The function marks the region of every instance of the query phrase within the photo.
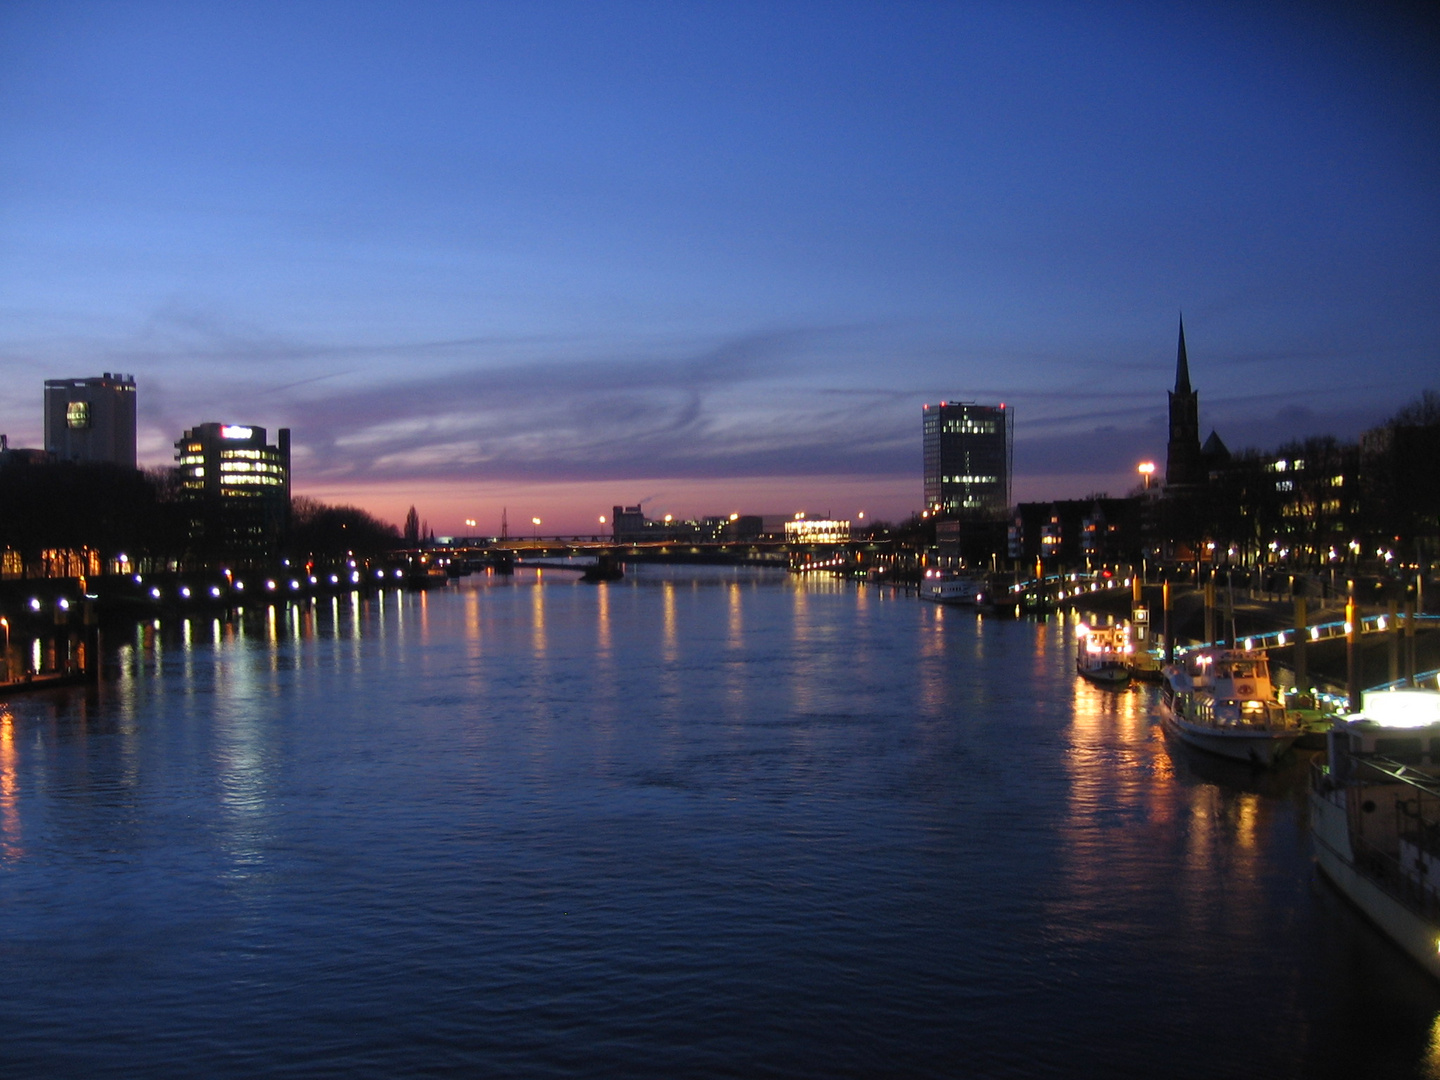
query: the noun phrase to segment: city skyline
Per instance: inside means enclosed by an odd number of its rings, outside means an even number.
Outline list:
[[[1425,66],[1435,24],[1409,7],[1248,9],[1143,4],[867,7],[507,6],[327,7],[18,3],[0,12],[0,360],[0,425],[14,445],[40,445],[44,380],[134,372],[142,465],[171,464],[179,433],[208,420],[293,429],[294,492],[361,506],[396,523],[413,503],[437,532],[498,532],[500,514],[581,532],[618,502],[683,517],[732,511],[897,518],[922,507],[920,407],[946,399],[1008,404],[1015,412],[1015,500],[1128,491],[1140,459],[1163,460],[1177,320],[1183,309],[1202,437],[1215,427],[1233,451],[1317,433],[1351,439],[1433,386],[1440,335],[1440,152],[1434,144],[1440,84]]]

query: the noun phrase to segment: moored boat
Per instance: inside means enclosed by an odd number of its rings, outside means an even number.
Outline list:
[[[1214,647],[1194,650],[1165,668],[1162,719],[1168,731],[1180,739],[1203,750],[1268,768],[1301,737],[1301,725],[1275,697],[1271,684],[1267,660],[1261,652]]]
[[[920,598],[939,603],[972,606],[982,602],[987,594],[987,582],[984,575],[962,572],[953,573],[931,570],[922,578],[919,592]]]
[[[1163,666],[1156,654],[1148,650],[1142,649],[1136,649],[1129,655],[1129,667],[1132,679],[1149,682],[1163,682],[1165,678]]]
[[[1329,733],[1326,759],[1313,768],[1310,796],[1312,838],[1318,866],[1343,894],[1434,977],[1440,978],[1440,692],[1403,689],[1365,693],[1361,711],[1336,723]]]
[[[1129,628],[1125,625],[1092,627],[1082,623],[1077,627],[1076,669],[1079,675],[1098,685],[1119,689],[1129,683],[1131,676],[1129,661],[1132,648],[1129,637]]]

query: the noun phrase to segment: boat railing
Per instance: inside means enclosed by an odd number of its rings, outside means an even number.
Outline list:
[[[1416,797],[1429,796],[1440,801],[1440,777],[1433,773],[1390,758],[1378,755],[1363,756],[1351,755],[1352,775],[1359,779],[1375,782],[1401,783],[1415,789]],[[1440,812],[1435,816],[1440,820]],[[1367,777],[1366,773],[1375,774]]]
[[[1378,887],[1394,899],[1431,922],[1440,922],[1440,894],[1412,871],[1407,869],[1398,855],[1379,849],[1359,838],[1352,838],[1352,849],[1356,868]]]
[[[1349,783],[1405,785],[1408,795],[1395,800],[1395,827],[1392,836],[1397,843],[1404,841],[1427,862],[1440,863],[1440,777],[1387,758],[1350,756],[1347,778],[1341,780],[1327,764],[1316,761],[1311,765],[1311,786],[1318,796],[1345,805]],[[1440,922],[1440,895],[1423,865],[1408,865],[1398,850],[1391,851],[1373,844],[1351,827],[1351,847],[1356,870],[1398,902],[1432,922]]]
[[[1237,708],[1232,715],[1218,715],[1212,700],[1191,700],[1190,707],[1183,710],[1186,719],[1212,727],[1230,730],[1251,730],[1297,729],[1302,726],[1298,718],[1285,710],[1278,702],[1246,702],[1241,705],[1253,704],[1262,708]]]

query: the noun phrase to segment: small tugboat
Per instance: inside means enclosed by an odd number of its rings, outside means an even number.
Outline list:
[[[1132,650],[1128,625],[1092,627],[1082,623],[1077,628],[1076,670],[1079,675],[1098,685],[1110,688],[1123,688],[1129,683],[1131,676],[1129,661]]]
[[[1165,678],[1163,666],[1155,653],[1144,649],[1138,649],[1132,651],[1129,657],[1129,667],[1132,679],[1155,683],[1163,682]]]
[[[1167,730],[1185,742],[1209,752],[1269,768],[1302,734],[1301,724],[1274,698],[1266,657],[1260,652],[1211,647],[1188,652],[1180,662],[1165,666],[1162,719]]]
[[[987,582],[983,575],[960,572],[952,574],[942,571],[928,570],[922,580],[919,592],[921,598],[937,603],[972,606],[982,602],[988,591]]]
[[[599,553],[594,565],[586,568],[582,574],[581,581],[591,583],[618,581],[624,578],[624,564],[612,553]]]
[[[1360,910],[1434,977],[1440,978],[1440,692],[1402,689],[1364,693],[1361,711],[1335,723],[1329,734],[1326,760],[1312,768],[1310,798],[1312,836],[1318,867]]]

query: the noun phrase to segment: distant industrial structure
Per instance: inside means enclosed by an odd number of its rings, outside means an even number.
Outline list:
[[[658,519],[647,518],[641,504],[628,506],[614,505],[610,523],[613,540],[623,543],[634,543],[662,541],[699,543],[746,542],[772,535],[783,535],[785,516],[744,515],[737,513],[693,519],[678,519],[668,514]]]
[[[108,463],[131,469],[136,468],[136,388],[134,376],[106,373],[99,377],[47,380],[44,385],[44,447],[55,460],[84,463]]]

